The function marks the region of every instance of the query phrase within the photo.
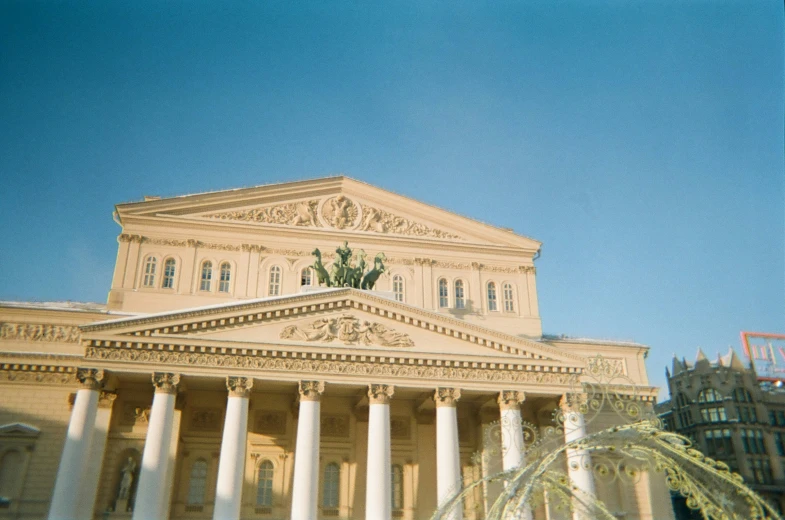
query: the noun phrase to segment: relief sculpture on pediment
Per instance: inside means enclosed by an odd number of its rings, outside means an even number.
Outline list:
[[[453,240],[465,240],[460,236],[440,229],[436,229],[424,224],[379,208],[357,202],[342,194],[330,197],[264,207],[221,212],[208,215],[207,218],[305,227],[323,227],[341,230],[357,230],[378,233]]]
[[[321,215],[329,226],[338,229],[345,229],[353,227],[357,224],[359,213],[358,205],[353,201],[343,195],[338,196],[328,199],[322,204]]]
[[[394,331],[379,323],[373,323],[366,321],[361,321],[350,314],[345,314],[338,318],[319,318],[307,326],[289,325],[280,334],[281,339],[293,339],[311,342],[315,341],[327,343],[337,339],[348,345],[356,344],[371,345],[377,345],[389,347],[410,347],[415,344],[407,334]]]
[[[365,231],[370,231],[380,233],[390,233],[413,236],[452,239],[462,239],[459,236],[442,230],[430,228],[430,227],[393,214],[389,212],[369,206],[363,204],[362,209],[362,222],[359,229]]]
[[[212,218],[226,220],[234,220],[263,223],[268,224],[278,224],[311,227],[321,227],[321,224],[317,218],[316,213],[319,200],[309,200],[270,207],[242,210],[213,214],[208,216]]]

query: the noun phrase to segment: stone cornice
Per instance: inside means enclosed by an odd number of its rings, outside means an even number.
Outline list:
[[[566,386],[576,378],[577,370],[560,367],[544,367],[521,364],[429,360],[397,356],[348,355],[245,349],[204,349],[195,352],[183,346],[176,350],[170,344],[118,341],[113,345],[87,346],[85,359],[92,365],[103,362],[131,363],[158,366],[180,366],[179,372],[187,372],[187,367],[200,368],[217,368],[224,372],[239,369],[250,376],[264,378],[248,372],[254,370],[281,373],[304,373],[308,374],[357,376],[362,379],[368,376],[381,376],[391,379],[413,379],[422,380],[524,383],[560,385]]]
[[[52,384],[74,386],[78,384],[76,366],[66,366],[46,364],[14,363],[1,362],[0,365],[0,383],[8,382],[15,383],[29,383]],[[3,358],[11,356],[3,355]]]
[[[587,359],[549,345],[488,329],[447,316],[377,296],[369,292],[347,288],[324,292],[307,293],[261,301],[257,300],[247,303],[240,302],[230,306],[199,308],[125,320],[81,326],[82,334],[126,328],[137,328],[130,332],[137,336],[150,337],[157,334],[177,334],[201,332],[216,328],[229,328],[281,318],[306,315],[316,311],[356,309],[462,340],[526,359],[547,360],[549,355],[556,359],[575,361],[581,367],[586,364]],[[147,326],[169,322],[174,324],[156,328]],[[276,310],[262,311],[265,307],[277,306]],[[313,303],[326,298],[333,300]],[[208,316],[215,316],[208,320],[200,319]],[[190,319],[190,324],[181,322]],[[230,312],[234,316],[224,316]]]

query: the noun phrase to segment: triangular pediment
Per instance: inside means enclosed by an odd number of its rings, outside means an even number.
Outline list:
[[[146,217],[150,218],[197,222],[201,225],[232,225],[237,227],[284,228],[294,231],[310,231],[376,237],[403,238],[412,240],[439,241],[461,244],[479,244],[514,247],[535,252],[540,246],[539,242],[504,229],[482,223],[343,176],[303,181],[193,195],[117,205],[118,214],[123,222]]]
[[[585,365],[585,358],[544,343],[506,334],[465,322],[459,319],[397,302],[370,292],[346,288],[321,290],[297,295],[269,298],[148,315],[96,323],[82,327],[82,338],[97,345],[134,341],[166,343],[174,348],[201,346],[212,349],[246,350],[277,348],[309,351],[339,355],[363,354],[384,356],[417,355],[435,359],[464,359],[468,362],[518,363],[544,365],[554,368],[579,369]]]
[[[0,426],[0,437],[18,437],[37,438],[41,432],[39,428],[25,423],[17,422]]]

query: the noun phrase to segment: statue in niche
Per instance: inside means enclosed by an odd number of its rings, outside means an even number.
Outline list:
[[[120,471],[121,476],[119,489],[117,499],[122,500],[128,500],[130,497],[137,465],[133,457],[129,456],[126,463]]]

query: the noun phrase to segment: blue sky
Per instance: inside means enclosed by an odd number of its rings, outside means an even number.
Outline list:
[[[106,301],[119,231],[111,216],[114,204],[151,195],[171,195],[344,174],[535,238],[545,243],[537,266],[541,316],[547,333],[637,340],[651,346],[648,368],[653,384],[664,384],[664,368],[674,352],[692,358],[699,345],[711,356],[739,343],[739,330],[785,331],[785,211],[782,1],[586,1],[531,0],[514,2],[154,2],[0,3],[0,210],[0,295],[1,299]]]

